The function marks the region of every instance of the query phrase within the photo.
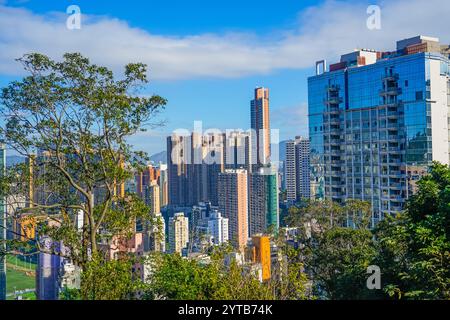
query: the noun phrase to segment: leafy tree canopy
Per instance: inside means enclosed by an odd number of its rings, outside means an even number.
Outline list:
[[[405,212],[395,217],[390,217],[379,223],[375,231],[378,255],[375,263],[379,265],[383,273],[385,291],[392,297],[414,299],[450,299],[450,167],[435,162],[430,169],[430,173],[417,182],[418,191],[408,200]]]
[[[0,92],[0,112],[6,122],[0,133],[7,147],[27,158],[27,163],[10,167],[1,177],[0,190],[11,207],[9,218],[21,223],[22,230],[14,231],[18,238],[8,246],[14,253],[22,246],[31,245],[41,252],[58,255],[68,259],[82,268],[95,261],[100,252],[98,244],[108,244],[115,238],[126,238],[132,233],[136,219],[151,220],[149,208],[134,195],[125,193],[125,183],[133,177],[133,171],[142,169],[147,158],[144,152],[135,150],[127,141],[131,136],[160,124],[154,118],[165,106],[166,100],[158,95],[146,96],[138,94],[148,82],[146,65],[138,63],[127,64],[123,75],[119,79],[107,68],[90,63],[89,59],[77,53],[66,53],[61,61],[55,61],[42,54],[32,53],[18,59],[28,75],[20,81],[14,81]],[[28,232],[27,228],[36,229],[37,237]]]

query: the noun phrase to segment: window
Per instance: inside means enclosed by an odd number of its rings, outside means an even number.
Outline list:
[[[423,92],[421,91],[416,91],[415,96],[416,100],[420,101],[423,100]]]

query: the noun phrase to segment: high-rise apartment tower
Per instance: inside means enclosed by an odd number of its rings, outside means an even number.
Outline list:
[[[449,165],[450,99],[449,45],[441,45],[437,38],[419,36],[398,41],[396,51],[384,52],[362,49],[341,56],[340,62],[330,65],[329,72],[324,64],[323,71],[308,79],[309,129],[311,142],[312,196],[342,202],[348,199],[359,199],[372,202],[373,223],[404,208],[405,201],[415,190],[415,183],[427,170],[433,160]]]

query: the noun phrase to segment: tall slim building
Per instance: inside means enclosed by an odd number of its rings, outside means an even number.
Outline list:
[[[293,140],[286,141],[286,157],[284,167],[284,177],[288,203],[292,203],[300,200],[304,198],[310,198],[310,154],[309,150],[310,146],[309,139],[301,137],[297,137]]]
[[[155,214],[160,213],[160,188],[156,181],[157,180],[153,180],[149,185],[145,186],[145,197],[144,197],[146,205],[150,206],[150,210],[151,214]]]
[[[309,113],[309,129],[311,144],[312,191],[314,197],[331,199],[342,202],[348,199],[359,199],[371,201],[373,211],[373,223],[404,208],[405,201],[415,190],[415,183],[427,170],[433,160],[449,165],[449,97],[450,91],[449,46],[442,46],[437,38],[419,36],[398,41],[396,50],[391,52],[381,52],[362,49],[341,56],[340,62],[332,65],[322,73],[318,73],[308,79]]]
[[[257,87],[254,92],[254,98],[251,102],[251,127],[253,131],[252,133],[256,137],[252,137],[253,147],[254,151],[257,155],[257,162],[258,166],[264,165],[269,163],[271,154],[270,145],[270,123],[269,100],[269,89],[261,87]]]
[[[219,211],[215,210],[210,213],[208,220],[208,234],[212,236],[212,240],[214,244],[219,245],[228,242],[229,238],[229,233],[228,229],[229,219],[223,217]]]
[[[189,238],[189,225],[188,218],[183,215],[185,214],[181,212],[175,214],[174,217],[169,217],[169,249],[171,253],[177,253],[181,254],[183,249],[188,248]]]
[[[232,245],[242,251],[244,250],[248,237],[248,192],[247,171],[244,169],[228,169],[224,172],[219,174],[218,181],[219,211],[222,213],[224,217],[229,219],[229,239]]]
[[[279,227],[279,216],[278,193],[278,174],[271,168],[264,167],[259,169],[259,171],[251,174],[250,179],[249,196],[250,200],[249,213],[249,226],[250,236],[257,234],[277,231]]]
[[[165,241],[165,222],[163,216],[159,212],[154,214],[154,224],[151,225],[151,229],[146,232],[144,236],[144,251],[149,252],[147,251],[160,252],[165,252],[166,248]]]
[[[0,300],[6,300],[6,264],[5,255],[3,255],[1,251],[6,252],[6,243],[3,241],[6,240],[6,228],[7,224],[6,217],[6,209],[5,196],[0,194]],[[6,157],[5,146],[2,144],[0,144],[0,165],[1,175],[5,175],[4,174],[6,167]]]
[[[160,171],[159,185],[160,189],[160,207],[164,207],[168,205],[168,175],[167,164],[160,163],[159,167]]]

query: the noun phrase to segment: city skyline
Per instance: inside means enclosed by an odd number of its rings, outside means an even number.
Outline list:
[[[268,3],[262,6],[250,1],[245,4],[239,3],[239,15],[231,8],[238,3],[212,4],[203,1],[189,6],[181,1],[174,2],[180,10],[167,10],[169,4],[153,3],[139,3],[140,11],[127,9],[125,5],[114,3],[79,1],[78,5],[86,18],[80,30],[65,30],[66,8],[71,3],[44,3],[33,1],[0,1],[0,23],[8,23],[10,18],[29,22],[18,26],[31,37],[17,38],[14,42],[6,33],[0,34],[0,42],[13,48],[19,45],[26,51],[41,51],[58,57],[61,52],[53,52],[52,39],[65,37],[73,41],[61,41],[57,47],[65,51],[79,51],[88,53],[94,62],[115,67],[121,59],[145,62],[149,64],[151,85],[148,93],[157,92],[168,98],[169,103],[160,120],[167,120],[166,125],[135,136],[131,141],[137,148],[153,154],[164,150],[165,137],[178,128],[192,129],[194,121],[201,120],[206,128],[230,129],[235,128],[249,129],[247,102],[252,98],[251,90],[259,86],[268,87],[271,92],[271,127],[280,129],[280,141],[287,140],[298,135],[308,136],[307,123],[307,77],[314,74],[314,62],[319,57],[334,61],[343,52],[348,52],[358,47],[376,48],[388,50],[394,41],[420,34],[429,34],[440,38],[443,43],[450,42],[448,35],[440,27],[441,23],[437,17],[444,15],[447,7],[419,1],[391,1],[381,4],[383,24],[381,30],[368,30],[365,26],[368,15],[366,10],[369,3],[365,1],[286,1],[281,7]],[[101,59],[87,47],[83,32],[108,32],[108,27],[115,31],[119,39],[125,36],[140,48],[153,44],[157,50],[164,41],[173,49],[168,53],[168,61],[162,61],[153,55],[151,50],[141,50],[131,53],[121,46],[114,59],[106,55]],[[17,72],[18,66],[12,61],[23,53],[10,49],[6,60],[0,60],[0,86],[21,76]],[[37,46],[32,42],[33,33],[44,28],[55,34],[38,37],[42,43],[47,43],[48,47]],[[246,63],[249,59],[246,52],[260,52],[264,63]],[[420,18],[422,23],[409,21],[406,16],[426,9],[428,14]],[[338,30],[334,30],[327,21],[331,21],[348,32],[336,38]],[[202,43],[213,43],[223,49],[223,56],[206,45],[202,47]],[[204,61],[192,63],[191,56],[202,50]],[[281,53],[278,59],[267,54],[274,46]],[[174,75],[166,79],[160,75],[166,71]],[[117,47],[117,43],[109,41],[102,44]],[[179,48],[181,44],[190,50],[184,52]],[[220,66],[221,59],[225,59],[230,62]],[[347,15],[350,7],[355,14]],[[222,73],[225,67],[231,74]],[[226,48],[227,44],[233,45],[233,49]],[[156,74],[151,72],[155,68],[159,68]],[[178,62],[171,67],[173,59]],[[194,72],[201,67],[202,72]],[[177,23],[169,23],[176,19]]]
[[[286,0],[285,5],[262,0],[220,2],[152,1],[125,3],[83,0],[40,3],[36,0],[0,0],[0,245],[0,300],[161,300],[227,300],[232,310],[241,301],[268,301],[309,300],[450,300],[450,35],[445,30],[450,10],[449,0],[376,0]],[[178,309],[178,315],[214,314],[207,306],[190,309],[188,303]]]

